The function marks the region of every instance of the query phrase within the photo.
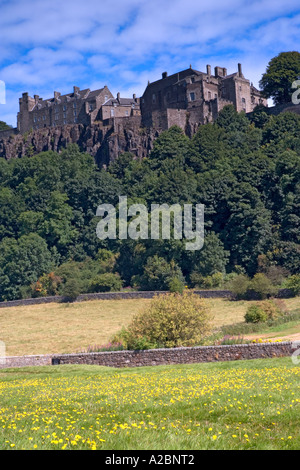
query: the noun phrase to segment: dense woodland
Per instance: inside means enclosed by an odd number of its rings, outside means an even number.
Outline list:
[[[215,123],[203,125],[191,139],[178,128],[173,127],[158,137],[148,158],[141,161],[127,153],[123,154],[106,169],[99,169],[90,155],[81,152],[75,144],[59,153],[46,152],[33,156],[7,161],[0,158],[0,301],[57,294],[74,295],[82,293],[129,288],[148,290],[175,290],[178,285],[203,288],[226,286],[234,277],[243,273],[251,278],[258,272],[264,273],[274,284],[280,284],[290,276],[300,273],[300,116],[289,112],[271,117],[261,108],[249,117],[229,106],[223,109]],[[127,195],[129,204],[143,202],[149,209],[152,203],[205,204],[205,241],[202,250],[190,251],[185,249],[185,240],[100,240],[95,233],[99,219],[95,213],[99,204],[110,203],[117,207],[120,195]]]

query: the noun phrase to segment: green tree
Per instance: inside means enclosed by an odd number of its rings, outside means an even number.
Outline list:
[[[103,273],[105,274],[100,274],[95,277],[91,282],[90,287],[90,292],[113,292],[120,291],[122,287],[123,283],[118,273]]]
[[[0,296],[1,300],[11,300],[21,298],[21,289],[25,286],[29,286],[45,273],[50,272],[53,266],[52,257],[45,241],[37,234],[32,233],[22,236],[17,240],[13,238],[6,238],[1,241],[0,246]]]
[[[174,278],[181,280],[183,283],[183,276],[180,267],[172,260],[169,262],[163,258],[156,255],[150,258],[149,258],[144,268],[144,272],[140,279],[140,285],[142,290],[169,290],[170,283]]]
[[[293,82],[299,78],[300,74],[300,53],[296,51],[292,51],[290,52],[283,52],[272,58],[268,64],[267,68],[260,81],[259,84],[263,93],[266,98],[273,98],[275,105],[291,102],[293,90],[292,87]]]
[[[194,277],[196,273],[204,277],[210,276],[217,273],[225,273],[226,266],[228,262],[229,252],[224,249],[224,246],[217,235],[213,232],[205,234],[203,248],[194,252],[189,252],[187,256],[190,262],[190,268],[193,273]]]
[[[68,199],[67,195],[59,192],[60,191],[54,191],[49,199],[47,208],[44,213],[44,220],[40,227],[39,234],[45,238],[50,246],[56,246],[59,252],[64,256],[66,256],[68,248],[75,240],[77,233],[76,229],[72,225],[72,219],[73,215],[71,206],[67,203]]]
[[[9,129],[12,127],[10,126],[3,121],[0,121],[0,131]]]

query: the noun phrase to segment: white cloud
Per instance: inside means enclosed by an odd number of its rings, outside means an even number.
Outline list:
[[[173,73],[190,65],[197,69],[204,70],[207,63],[227,67],[229,73],[236,70],[238,62],[242,62],[245,75],[257,86],[269,60],[283,50],[293,50],[297,48],[300,26],[299,0],[254,0],[250,2],[243,0],[233,0],[208,2],[188,0],[87,0],[50,0],[0,0],[0,79],[5,80],[12,100],[15,93],[26,91],[44,96],[52,95],[54,89],[67,93],[72,85],[92,88],[97,83],[99,88],[105,84],[112,90],[120,91],[123,95],[135,93],[141,96],[148,82],[159,79],[163,71]],[[11,116],[13,108],[17,113],[18,99],[7,115]]]

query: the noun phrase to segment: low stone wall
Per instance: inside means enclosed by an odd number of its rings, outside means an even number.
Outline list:
[[[68,364],[78,364],[99,365],[109,367],[121,368],[164,365],[230,361],[292,356],[294,349],[293,342],[282,342],[280,343],[265,343],[233,345],[211,346],[190,347],[166,349],[161,349],[130,351],[122,351],[57,355],[12,357],[0,358],[0,369],[14,367]]]
[[[130,351],[123,351],[58,355],[53,356],[52,363],[59,364],[90,364],[121,368],[124,367],[135,367],[159,365],[180,364],[184,364],[235,360],[279,357],[292,355],[293,349],[291,342],[284,342],[280,343],[265,343],[251,344],[212,346],[193,347],[161,349]]]
[[[167,293],[167,291],[127,291],[125,292],[108,292],[96,293],[80,294],[74,302],[79,302],[91,300],[108,300],[144,298],[153,298],[154,295]],[[61,296],[52,296],[50,297],[46,297],[32,298],[0,302],[0,308],[14,307],[28,305],[34,305],[48,303],[58,303],[66,301],[65,297]],[[200,290],[196,290],[195,293],[205,298],[228,298],[232,296],[231,292],[227,290],[210,290],[204,291]]]
[[[153,298],[154,295],[167,293],[169,291],[124,291],[122,292],[110,292],[94,293],[80,294],[74,302],[79,302],[91,300],[109,300],[143,298]],[[56,303],[65,302],[68,300],[63,296],[55,296],[32,298],[0,302],[0,308],[14,307],[28,305],[34,305],[48,303]],[[195,293],[204,298],[235,298],[232,292],[228,290],[194,290]],[[280,289],[278,292],[276,297],[281,298],[288,298],[293,296],[291,289]],[[252,300],[258,300],[254,296]]]
[[[52,355],[30,355],[26,356],[12,356],[0,357],[0,369],[10,368],[14,368],[32,366],[43,366],[52,364]]]

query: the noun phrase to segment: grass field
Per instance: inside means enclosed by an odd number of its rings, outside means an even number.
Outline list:
[[[5,343],[7,355],[22,355],[64,353],[73,353],[86,348],[91,345],[100,345],[108,342],[112,334],[128,324],[134,314],[142,310],[150,303],[150,299],[128,299],[124,300],[99,300],[68,304],[46,304],[5,308],[0,308],[0,340]],[[214,327],[243,321],[246,310],[250,303],[246,301],[234,302],[222,299],[206,299],[211,309],[212,321]],[[274,331],[271,336],[276,337],[294,335],[295,339],[300,339],[300,324],[291,325],[291,331]],[[290,310],[294,310],[300,306],[300,297],[284,300]]]
[[[291,357],[266,360],[253,360],[211,364],[148,367],[133,369],[109,369],[97,366],[56,366],[0,370],[0,449],[48,449],[52,450],[73,449],[153,450],[222,449],[300,449],[299,422],[300,411],[299,389],[300,367],[292,363]]]

